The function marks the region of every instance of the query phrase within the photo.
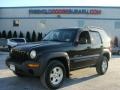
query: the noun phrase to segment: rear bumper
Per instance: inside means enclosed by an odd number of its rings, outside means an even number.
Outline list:
[[[28,60],[22,63],[13,62],[12,59],[8,58],[7,57],[6,64],[11,71],[10,66],[11,65],[15,67],[15,70],[11,70],[14,72],[20,73],[31,76],[40,76],[42,72],[42,67],[41,69],[42,65],[41,67],[40,62],[32,61],[28,61]],[[28,64],[36,64],[40,66],[37,67],[33,67],[35,68],[28,67]]]

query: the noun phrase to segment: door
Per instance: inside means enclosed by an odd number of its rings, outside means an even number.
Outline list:
[[[93,46],[92,41],[94,37],[92,39],[91,36],[93,34],[89,35],[91,34],[87,31],[82,31],[79,36],[79,40],[78,45],[74,46],[74,50],[73,48],[72,53],[73,57],[69,59],[71,59],[71,69],[83,68],[84,67],[90,66],[95,64],[97,59],[99,55],[97,54],[99,53],[98,49],[100,49],[100,47],[96,49],[96,48],[97,47]]]
[[[73,57],[70,58],[71,62],[71,69],[73,69],[82,68],[87,66],[91,63],[90,60],[92,60],[91,57],[91,41],[90,36],[88,31],[82,31],[79,36],[78,43],[75,47],[74,45],[74,47],[71,51],[71,52],[73,56]]]

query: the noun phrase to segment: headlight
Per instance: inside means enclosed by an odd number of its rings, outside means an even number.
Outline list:
[[[36,51],[34,50],[33,49],[30,53],[30,58],[33,59],[36,57]]]

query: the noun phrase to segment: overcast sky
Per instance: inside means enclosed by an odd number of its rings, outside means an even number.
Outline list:
[[[0,0],[0,7],[9,7],[24,6],[120,6],[120,0]]]

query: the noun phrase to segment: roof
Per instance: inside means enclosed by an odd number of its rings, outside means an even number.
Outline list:
[[[99,27],[93,26],[87,26],[83,27],[74,27],[62,28],[56,30],[77,30],[90,31],[88,30],[93,31],[104,30],[104,29]]]

